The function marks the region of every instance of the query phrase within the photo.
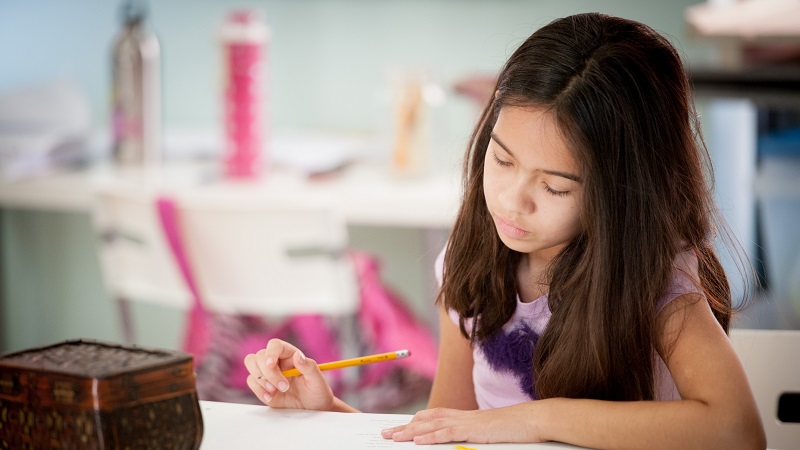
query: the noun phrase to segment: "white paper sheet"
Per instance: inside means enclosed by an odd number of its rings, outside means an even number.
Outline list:
[[[383,439],[380,434],[381,429],[406,423],[411,420],[412,415],[394,414],[356,414],[273,409],[264,406],[221,403],[202,401],[201,406],[205,429],[201,450],[264,449],[336,450],[371,449],[417,449],[442,448],[455,449],[457,445],[480,450],[567,449],[576,447],[556,443],[536,444],[443,444],[431,446],[419,446],[409,442],[398,443]]]

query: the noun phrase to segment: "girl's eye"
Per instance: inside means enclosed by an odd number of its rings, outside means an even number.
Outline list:
[[[497,155],[494,151],[492,153],[494,161],[499,165],[505,167],[510,166],[513,164],[511,162],[500,160]]]
[[[560,197],[564,197],[570,194],[570,191],[560,191],[552,189],[549,185],[545,184],[545,188],[548,193],[552,195]]]

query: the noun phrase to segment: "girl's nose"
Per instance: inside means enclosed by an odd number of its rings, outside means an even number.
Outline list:
[[[499,196],[500,203],[505,210],[509,212],[513,212],[523,214],[529,214],[534,212],[536,208],[535,202],[530,194],[530,185],[524,180],[514,180],[514,182],[508,184],[501,192]]]

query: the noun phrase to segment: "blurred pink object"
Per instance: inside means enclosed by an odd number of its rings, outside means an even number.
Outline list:
[[[484,74],[473,75],[457,80],[453,86],[455,92],[473,101],[476,107],[481,110],[490,102],[494,95],[494,91],[496,87],[497,80],[496,75]]]
[[[411,357],[397,360],[397,364],[425,378],[432,380],[435,374],[438,356],[437,342],[431,331],[415,317],[406,304],[382,282],[379,270],[379,264],[376,258],[364,252],[352,251],[350,253],[357,271],[360,287],[361,303],[358,314],[362,338],[370,347],[370,353],[379,353],[393,351],[399,349],[408,349],[411,353]],[[392,370],[393,364],[374,364],[366,367],[361,380],[362,386],[377,383]]]
[[[222,25],[221,34],[223,49],[224,79],[224,105],[226,138],[223,161],[226,176],[233,178],[257,178],[261,173],[263,164],[264,126],[261,107],[262,95],[262,84],[266,75],[266,53],[269,36],[269,32],[259,13],[253,10],[239,10],[230,14]]]
[[[185,282],[192,295],[192,304],[187,319],[186,329],[184,336],[183,349],[194,356],[194,362],[197,367],[201,364],[209,346],[210,334],[210,317],[208,312],[204,307],[184,245],[176,206],[174,200],[167,196],[161,196],[156,200],[158,213],[166,239],[171,250],[176,263]]]

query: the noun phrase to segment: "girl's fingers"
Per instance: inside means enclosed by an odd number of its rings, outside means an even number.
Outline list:
[[[457,427],[450,417],[458,412],[441,408],[419,411],[408,424],[390,428],[381,431],[382,438],[391,439],[398,442],[405,441],[413,441],[418,444],[427,444],[451,442],[464,439],[460,436],[456,436]]]
[[[259,350],[255,355],[255,364],[260,377],[260,381],[266,382],[265,386],[270,385],[282,392],[286,392],[289,387],[288,379],[280,372],[293,366],[291,360],[294,354],[301,352],[296,347],[284,341],[277,339],[271,339],[268,343],[265,349]]]
[[[307,358],[302,352],[298,351],[293,355],[293,363],[295,368],[309,381],[315,381],[322,378],[321,372],[318,367],[317,363],[313,359]]]
[[[255,354],[249,354],[245,357],[244,362],[245,366],[248,371],[263,388],[271,392],[274,392],[275,387],[264,378],[264,373],[258,365],[257,358]]]
[[[265,363],[269,362],[276,363],[292,358],[293,354],[299,351],[299,349],[293,345],[279,339],[271,339],[264,350]],[[289,368],[281,365],[281,369]]]
[[[256,359],[256,354],[248,354],[244,359],[244,363],[246,368],[251,375],[258,377],[262,374],[257,364]]]
[[[413,443],[420,445],[427,445],[445,443],[454,442],[467,441],[466,437],[456,436],[456,428],[452,427],[447,427],[445,428],[437,428],[428,433],[417,435],[413,437]]]
[[[280,394],[286,393],[293,384],[295,388],[289,397],[281,396],[278,403],[282,406],[294,402],[306,409],[325,409],[330,408],[333,401],[331,391],[316,362],[312,359],[308,358],[296,347],[284,341],[277,339],[271,339],[265,348],[245,357],[244,363],[250,375],[248,379],[248,385],[262,402],[267,403]],[[295,379],[287,377],[281,372],[295,367],[300,373],[302,379],[299,384]]]
[[[385,429],[381,431],[382,438],[391,439],[398,441],[405,441],[413,439],[413,434],[409,435],[410,433],[406,432],[406,429],[416,423],[424,422],[433,416],[435,410],[423,410],[417,412],[408,424],[398,426]]]
[[[254,354],[253,362],[255,366],[248,365],[249,355],[245,358],[245,364],[249,370],[253,371],[253,367],[257,367],[260,372],[264,374],[273,367],[281,360],[290,359],[295,352],[299,351],[297,348],[286,342],[278,339],[271,339],[265,348],[260,350]]]
[[[399,438],[406,435],[404,432],[407,427],[416,422],[422,422],[432,417],[438,413],[433,412],[439,410],[421,410],[416,413],[412,419],[408,424],[397,426],[381,430],[381,435],[386,439],[395,439],[395,436]]]
[[[402,426],[398,426],[381,430],[381,436],[385,439],[393,439],[394,435],[404,430],[405,426],[406,425],[400,425]]]
[[[257,381],[256,377],[251,374],[247,378],[247,385],[253,392],[259,400],[266,404],[272,399],[272,395],[268,393],[266,389]]]

